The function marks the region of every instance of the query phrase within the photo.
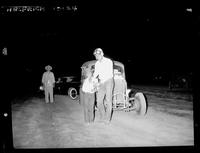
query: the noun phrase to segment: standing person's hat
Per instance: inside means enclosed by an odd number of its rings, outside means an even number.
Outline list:
[[[52,67],[49,65],[48,65],[44,67],[46,68],[44,69],[48,70],[52,70]]]
[[[96,55],[98,54],[103,56],[104,54],[102,49],[100,48],[96,48],[98,49],[95,49],[93,54]]]

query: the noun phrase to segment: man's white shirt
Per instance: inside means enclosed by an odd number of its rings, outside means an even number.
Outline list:
[[[113,62],[109,59],[105,57],[102,57],[104,58],[101,61],[97,61],[95,64],[95,71],[93,76],[95,77],[99,76],[100,82],[101,83],[103,83],[108,80],[112,78],[113,78]]]

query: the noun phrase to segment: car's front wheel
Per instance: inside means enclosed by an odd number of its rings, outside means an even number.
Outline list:
[[[70,87],[68,90],[68,94],[70,98],[74,100],[75,99],[78,97],[78,93],[76,89],[77,88]]]
[[[147,107],[146,100],[143,93],[139,92],[135,94],[135,99],[134,104],[135,102],[136,112],[140,115],[145,115],[147,110]]]

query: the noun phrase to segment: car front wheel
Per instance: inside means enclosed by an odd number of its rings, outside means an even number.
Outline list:
[[[68,89],[68,94],[70,97],[70,98],[74,100],[75,99],[78,97],[78,93],[76,89],[72,87]]]
[[[146,100],[143,93],[139,92],[135,94],[135,99],[134,104],[135,102],[136,112],[140,115],[145,115],[147,110]]]

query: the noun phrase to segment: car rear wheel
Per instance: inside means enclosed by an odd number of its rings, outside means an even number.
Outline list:
[[[72,87],[68,89],[68,94],[70,98],[74,100],[75,99],[78,97],[78,93],[76,89]]]

